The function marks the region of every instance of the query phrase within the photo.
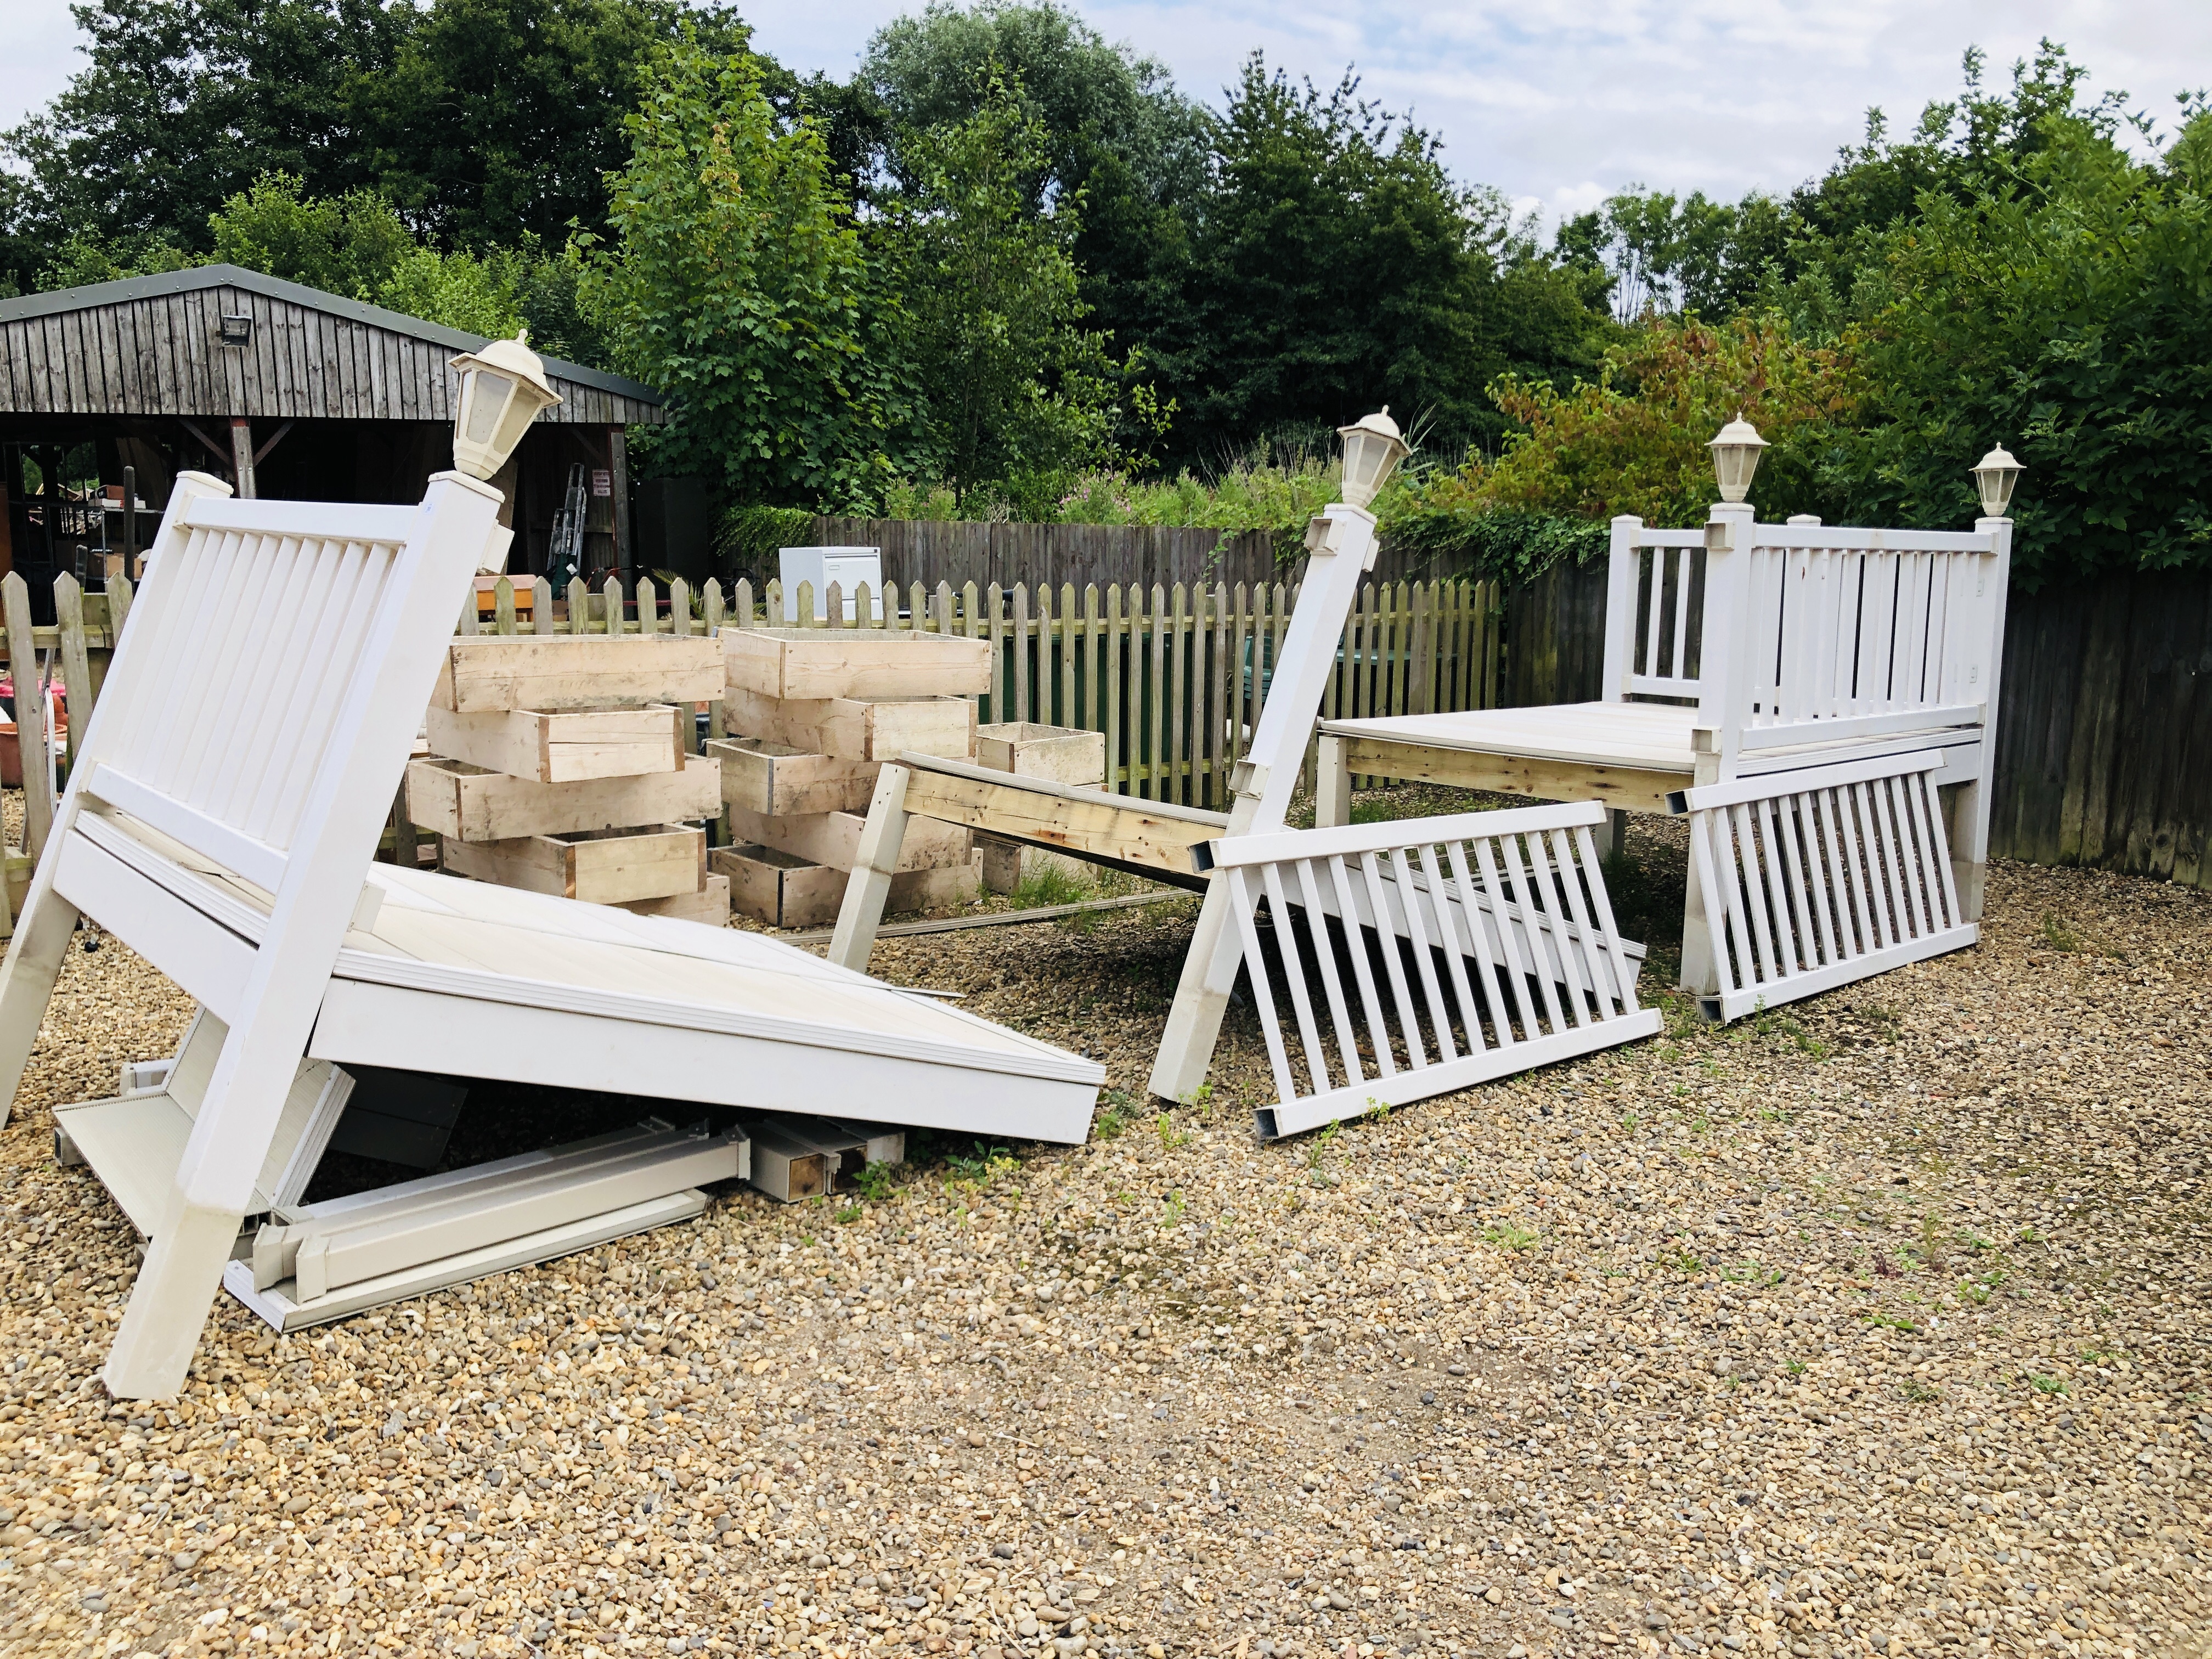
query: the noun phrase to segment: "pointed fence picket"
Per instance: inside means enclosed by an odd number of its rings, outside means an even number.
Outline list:
[[[1098,731],[1106,736],[1109,788],[1139,798],[1225,811],[1232,772],[1249,745],[1280,656],[1297,589],[1286,584],[985,586],[859,589],[852,623],[836,603],[808,626],[908,629],[991,641],[997,665],[992,690],[976,697],[981,721],[1024,721]],[[1335,719],[1495,707],[1499,694],[1503,610],[1495,583],[1370,583],[1346,623],[1320,714]],[[779,581],[757,594],[750,581],[624,585],[612,574],[594,588],[579,576],[558,597],[545,577],[498,578],[484,614],[473,596],[456,622],[460,634],[709,634],[724,626],[762,626],[781,609]],[[56,624],[31,627],[28,586],[10,574],[21,611],[0,602],[0,619],[28,629],[40,682],[62,687],[70,719],[55,771],[65,781],[74,740],[88,723],[134,590],[119,574],[93,592],[66,574],[55,580]],[[52,813],[48,781],[32,768],[26,848],[7,854],[0,894],[0,938],[5,938]],[[382,856],[405,858],[419,839],[396,804]],[[720,704],[709,709],[712,733],[724,732]]]

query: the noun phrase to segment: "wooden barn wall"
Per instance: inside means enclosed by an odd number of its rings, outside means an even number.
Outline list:
[[[290,419],[327,418],[450,422],[456,378],[448,367],[453,349],[246,289],[210,288],[0,322],[0,398],[12,412]],[[597,387],[555,377],[552,383],[565,402],[540,418],[560,423],[605,425],[659,421],[659,409]],[[244,347],[223,347],[216,338],[220,319],[225,313],[252,316],[252,342]]]
[[[1992,854],[2042,864],[2092,866],[2212,887],[2212,574],[2120,574],[2087,584],[2009,598],[1996,737],[1998,753],[1991,824]],[[1602,561],[1582,568],[1556,568],[1506,592],[1500,704],[1519,706],[1596,700],[1601,694],[1607,571]]]

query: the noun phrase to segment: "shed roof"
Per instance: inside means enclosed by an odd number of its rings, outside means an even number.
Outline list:
[[[485,337],[232,265],[215,264],[0,301],[0,414],[137,415],[446,421],[452,419],[457,380],[447,365],[453,352],[481,348]],[[550,358],[545,372],[563,401],[539,419],[568,424],[657,424],[665,418],[662,395],[643,383]],[[216,332],[225,315],[252,317],[252,338],[243,346],[223,345]]]

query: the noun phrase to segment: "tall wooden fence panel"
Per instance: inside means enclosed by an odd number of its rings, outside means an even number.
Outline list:
[[[817,545],[876,546],[882,550],[884,580],[905,589],[917,581],[933,590],[937,584],[1042,587],[1122,584],[1200,586],[1296,583],[1303,577],[1304,557],[1279,562],[1270,535],[1265,531],[1228,532],[1190,527],[1067,524],[1051,525],[866,519],[820,515],[810,532]],[[1384,538],[1371,572],[1378,586],[1450,580],[1454,564],[1449,555],[1399,546]],[[777,573],[764,569],[747,574],[758,586]]]
[[[2091,865],[2212,888],[2212,574],[2127,574],[2009,599],[1997,738],[1999,750],[1991,832],[1992,852],[2034,862]]]

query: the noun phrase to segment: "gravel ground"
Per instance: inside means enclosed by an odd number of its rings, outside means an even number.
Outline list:
[[[0,1654],[820,1652],[1279,1655],[2205,1654],[2208,1613],[2207,1030],[2212,900],[2097,873],[2000,867],[1983,946],[1721,1032],[1678,1019],[1664,1039],[1264,1148],[1248,1127],[1267,1085],[1257,1029],[1233,1014],[1208,1098],[1160,1117],[1139,1094],[1190,925],[1188,904],[884,944],[877,968],[1102,1057],[1117,1088],[1085,1149],[933,1147],[879,1194],[793,1209],[731,1192],[697,1222],[283,1340],[223,1299],[183,1399],[162,1408],[106,1401],[95,1370],[126,1291],[136,1240],[88,1172],[54,1166],[46,1103],[108,1090],[118,1060],[167,1051],[187,1012],[175,992],[114,945],[75,954],[0,1156]],[[1672,975],[1659,930],[1680,848],[1639,830],[1622,894],[1656,915],[1650,985]]]

